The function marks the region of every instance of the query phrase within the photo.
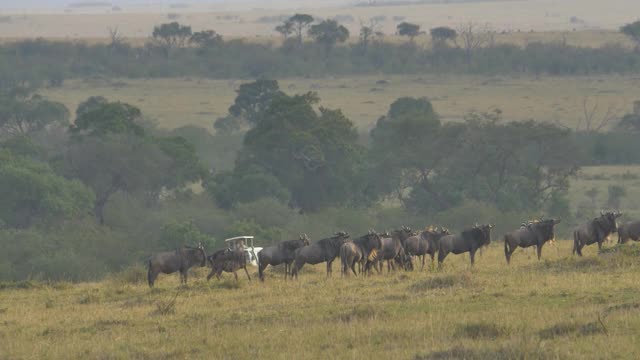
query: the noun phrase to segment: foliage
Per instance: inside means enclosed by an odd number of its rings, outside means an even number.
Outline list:
[[[260,121],[260,117],[269,106],[271,102],[274,98],[283,94],[276,80],[259,79],[253,82],[242,84],[236,92],[237,94],[233,104],[229,109],[229,113],[232,117],[225,121],[226,123],[233,119],[241,118],[251,126],[255,126]],[[219,125],[220,129],[224,126]]]
[[[144,129],[135,122],[140,119],[142,114],[140,110],[136,107],[125,103],[117,102],[112,103],[93,98],[91,98],[80,105],[77,112],[78,116],[75,122],[70,128],[71,134],[95,136],[105,136],[111,134],[128,134],[136,136],[144,136]]]
[[[410,38],[411,41],[413,41],[415,37],[421,34],[420,27],[419,25],[407,22],[401,22],[401,23],[397,25],[397,33],[402,36],[406,36]]]
[[[170,49],[178,47],[184,47],[193,34],[190,26],[181,25],[177,22],[171,22],[155,26],[152,35],[153,39],[161,43],[166,49]],[[202,33],[197,38],[201,38]]]
[[[442,26],[443,27],[438,27],[430,29],[430,34],[434,45],[446,45],[446,41],[455,41],[458,35],[456,30],[448,27]]]
[[[7,93],[0,93],[0,136],[30,135],[36,132],[52,126],[66,126],[69,121],[69,112],[63,104],[56,102],[50,101],[41,96],[24,89],[16,89]]]
[[[66,219],[80,217],[89,212],[94,196],[92,192],[78,180],[68,180],[56,175],[47,164],[24,157],[14,155],[6,150],[0,150],[0,196],[3,200],[0,206],[0,222],[10,227],[21,228],[27,228],[39,221],[48,222],[53,220]]]
[[[636,48],[640,47],[640,20],[632,23],[627,24],[621,27],[620,30],[622,33],[626,35],[633,40],[636,44]]]
[[[344,42],[348,39],[349,35],[348,29],[334,20],[326,20],[318,24],[312,26],[309,30],[309,35],[314,38],[316,42],[323,45],[328,52],[338,43]]]
[[[294,33],[295,33],[298,44],[301,45],[302,43],[303,35],[306,29],[308,29],[310,25],[314,22],[314,18],[310,15],[306,14],[299,14],[299,13],[290,17],[283,25],[285,30],[288,27],[292,28]]]
[[[196,44],[202,49],[209,49],[217,47],[223,44],[223,40],[222,36],[213,30],[205,30],[193,33],[188,42]]]
[[[170,221],[162,226],[160,233],[160,240],[163,247],[169,249],[185,246],[195,246],[202,244],[209,249],[216,245],[216,240],[212,236],[202,233],[192,221]]]

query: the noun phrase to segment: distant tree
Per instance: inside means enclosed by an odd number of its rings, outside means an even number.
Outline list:
[[[447,27],[437,27],[430,29],[430,33],[432,40],[433,46],[446,46],[447,41],[451,41],[455,42],[458,35],[455,29]]]
[[[382,19],[378,17],[374,17],[369,20],[365,25],[362,21],[360,25],[359,42],[360,48],[364,51],[366,51],[369,45],[376,38],[384,36],[380,30],[380,23]]]
[[[311,15],[305,14],[295,14],[287,20],[286,19],[285,24],[290,23],[299,45],[302,44],[303,36],[305,32],[311,25],[314,21],[314,19]]]
[[[461,45],[465,52],[467,65],[471,63],[473,52],[477,49],[491,43],[493,38],[493,34],[491,29],[488,24],[480,25],[471,21],[460,24],[457,30],[458,38],[461,39],[462,45]]]
[[[634,112],[630,113],[623,116],[616,125],[616,127],[619,131],[623,131],[640,132],[640,101],[634,101]]]
[[[110,42],[109,42],[108,46],[111,50],[112,51],[116,51],[124,49],[128,46],[127,45],[117,26],[115,27],[110,27],[106,30],[108,30]]]
[[[81,117],[81,116],[106,104],[109,102],[105,97],[99,96],[91,96],[86,100],[80,103],[76,109],[76,118]]]
[[[46,98],[23,89],[18,89],[8,93],[0,94],[0,137],[5,136],[28,135],[52,126],[66,126],[69,122],[69,111],[63,104],[56,102],[47,100]]]
[[[279,25],[275,27],[275,31],[279,33],[283,36],[284,39],[287,39],[290,35],[294,33],[294,23],[289,19],[284,22],[284,23]]]
[[[627,24],[621,27],[620,30],[623,34],[627,36],[635,43],[635,47],[636,51],[640,50],[640,20],[632,23]]]
[[[142,116],[141,110],[134,106],[122,102],[105,103],[103,99],[93,97],[80,105],[77,110],[78,116],[74,124],[70,126],[71,133],[78,135],[104,136],[110,134],[124,134],[128,133],[133,135],[140,136],[144,136],[144,130],[137,122]]]
[[[190,26],[185,26],[181,25],[177,22],[172,22],[155,26],[152,35],[153,39],[165,49],[165,55],[169,55],[170,51],[175,48],[179,48],[184,47],[192,36],[192,30]]]
[[[349,33],[348,29],[334,20],[326,20],[318,24],[312,26],[309,30],[309,35],[314,38],[317,43],[323,45],[328,52],[338,43],[345,42],[349,37]]]
[[[622,186],[618,185],[609,185],[608,188],[608,199],[607,203],[610,208],[615,209],[620,209],[621,204],[621,200],[627,193],[626,188]]]
[[[214,121],[214,128],[217,134],[222,134],[227,135],[235,133],[241,130],[242,126],[242,119],[239,118],[228,113],[226,116],[220,117]]]
[[[205,31],[196,32],[191,35],[189,42],[198,46],[202,49],[209,49],[214,48],[223,44],[223,40],[222,36],[213,30],[203,30]]]
[[[26,228],[39,221],[47,222],[63,219],[67,219],[89,213],[94,196],[90,189],[77,180],[68,180],[55,174],[53,170],[46,164],[26,157],[13,155],[10,151],[0,149],[0,199],[0,222],[12,227],[21,228]]]
[[[402,36],[406,36],[409,37],[410,41],[413,42],[415,37],[420,35],[422,32],[420,31],[420,27],[419,25],[407,22],[403,22],[397,25],[397,33]]]
[[[229,114],[235,117],[245,120],[250,126],[254,126],[260,121],[260,117],[269,106],[271,102],[274,98],[283,94],[276,80],[260,79],[253,82],[242,84],[236,92],[237,94],[233,104],[229,108]]]

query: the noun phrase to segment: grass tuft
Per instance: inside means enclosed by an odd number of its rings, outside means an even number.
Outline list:
[[[37,282],[30,280],[25,280],[23,281],[12,281],[0,282],[0,290],[6,290],[21,289],[25,290],[32,289],[36,289],[41,287],[41,284]]]
[[[179,292],[175,292],[177,293],[170,299],[166,301],[160,300],[156,302],[156,309],[150,315],[158,315],[162,316],[167,315],[171,315],[176,313],[176,303]]]
[[[409,287],[411,291],[416,292],[421,292],[434,289],[439,289],[450,288],[455,286],[464,287],[468,287],[472,285],[473,281],[471,273],[466,272],[458,274],[430,277],[426,279],[418,281],[414,283]]]
[[[508,329],[502,326],[492,323],[480,322],[478,323],[474,323],[462,325],[458,326],[454,334],[455,337],[467,338],[476,339],[496,339],[500,337],[506,336],[510,335]]]
[[[117,273],[110,275],[108,279],[116,284],[125,285],[134,285],[145,284],[147,281],[147,270],[144,266],[138,265],[128,267]]]

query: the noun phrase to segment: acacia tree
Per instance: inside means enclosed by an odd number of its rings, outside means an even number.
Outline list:
[[[458,35],[455,29],[447,27],[438,27],[430,29],[430,33],[431,37],[433,46],[437,47],[438,46],[446,46],[448,41],[451,41],[455,43],[455,41]]]
[[[640,20],[639,20],[632,23],[627,24],[621,27],[620,30],[623,34],[627,36],[635,43],[635,47],[636,51],[640,51]]]
[[[298,45],[301,45],[303,41],[303,36],[304,34],[314,21],[314,19],[311,15],[305,14],[295,14],[288,19],[284,22],[282,30],[292,30],[296,37]]]
[[[376,39],[381,37],[384,35],[380,30],[380,22],[383,20],[379,17],[373,17],[366,24],[362,22],[360,24],[359,42],[360,48],[364,51],[366,51],[370,43]]]
[[[288,38],[294,31],[294,23],[289,19],[283,23],[275,27],[275,31],[279,33],[283,36],[284,39],[288,39]]]
[[[177,22],[172,22],[155,26],[151,36],[165,51],[165,55],[168,56],[172,49],[185,47],[192,35],[192,30],[190,26],[185,26],[181,25]]]
[[[223,37],[214,30],[204,30],[202,31],[193,33],[189,39],[189,43],[195,44],[202,50],[212,49],[219,46],[223,44]]]
[[[10,93],[0,94],[0,137],[16,136],[18,135],[23,136],[28,135],[52,126],[66,126],[69,122],[69,112],[63,104],[56,102],[50,101],[43,97],[23,89],[17,89]]]
[[[349,33],[348,29],[334,20],[326,20],[318,24],[312,26],[309,30],[309,35],[315,39],[316,43],[323,45],[326,51],[330,52],[333,47],[338,43],[345,42],[349,37]]]
[[[477,49],[489,44],[493,41],[493,32],[488,24],[480,25],[471,21],[459,25],[457,31],[458,37],[461,41],[462,47],[465,52],[467,65],[471,63],[473,52]]]
[[[403,22],[397,25],[397,33],[402,36],[406,36],[409,37],[410,41],[413,42],[415,37],[420,35],[422,33],[420,30],[420,25],[415,24],[407,22]]]

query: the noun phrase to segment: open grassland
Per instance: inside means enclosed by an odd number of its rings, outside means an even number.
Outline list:
[[[203,269],[192,277],[188,286],[178,288],[178,275],[160,276],[157,289],[149,290],[145,283],[142,269],[128,271],[98,283],[41,285],[28,282],[2,284],[0,290],[0,358],[15,359],[39,358],[160,359],[167,358],[246,359],[250,358],[287,359],[343,358],[347,359],[442,359],[447,358],[514,359],[572,359],[633,358],[640,350],[640,291],[637,280],[639,246],[629,245],[598,255],[595,246],[589,247],[584,258],[571,258],[571,243],[563,240],[543,250],[544,261],[536,261],[531,251],[517,250],[510,267],[506,265],[500,242],[496,241],[477,260],[475,268],[470,269],[467,256],[449,256],[443,270],[375,275],[369,278],[341,278],[335,265],[333,279],[325,279],[323,266],[305,267],[298,281],[282,281],[281,272],[268,270],[267,283],[249,282],[244,277],[236,284],[228,273],[223,281],[205,282]]]
[[[369,76],[314,79],[295,78],[279,80],[281,88],[288,93],[318,92],[323,106],[341,109],[363,131],[370,129],[379,117],[387,112],[390,104],[401,96],[428,97],[445,120],[460,120],[470,111],[487,111],[494,108],[502,109],[506,120],[519,120],[556,121],[573,128],[584,118],[584,100],[588,99],[588,108],[592,109],[597,104],[595,118],[603,117],[610,106],[620,115],[630,112],[634,100],[638,100],[637,90],[640,83],[640,77],[609,75],[601,75],[589,77],[541,77],[469,76],[465,75],[451,76],[424,75],[388,76]],[[156,120],[161,127],[172,128],[193,124],[212,130],[213,120],[224,115],[235,97],[235,92],[242,80],[178,79],[113,79],[87,79],[67,81],[63,87],[44,90],[43,94],[52,99],[63,102],[71,109],[91,95],[101,95],[113,100],[119,100],[139,106],[147,116]]]
[[[623,24],[634,20],[640,12],[640,2],[633,0],[611,0],[604,3],[599,0],[566,0],[560,1],[538,0],[520,1],[489,1],[468,3],[389,6],[352,6],[357,2],[347,1],[340,4],[321,2],[285,2],[264,4],[263,2],[229,4],[182,4],[178,2],[162,5],[122,7],[115,10],[110,7],[72,7],[56,10],[19,10],[19,3],[10,7],[18,9],[5,11],[0,26],[0,33],[5,37],[97,38],[107,36],[107,28],[118,27],[122,34],[131,38],[147,37],[154,25],[170,21],[178,21],[192,25],[196,29],[213,29],[228,37],[271,37],[275,35],[273,30],[280,16],[289,16],[295,12],[308,13],[318,18],[338,18],[356,37],[361,23],[373,17],[386,16],[380,24],[380,30],[388,34],[395,34],[397,24],[402,21],[417,23],[426,29],[438,26],[456,26],[464,22],[488,23],[499,32],[508,31],[527,33],[531,31],[617,30]]]

